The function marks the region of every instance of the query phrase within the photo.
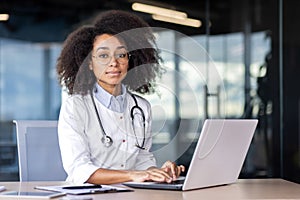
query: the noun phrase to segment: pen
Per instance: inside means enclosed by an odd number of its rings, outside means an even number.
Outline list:
[[[118,190],[114,188],[108,188],[110,189],[99,190],[93,189],[95,190],[90,190],[90,193],[95,193],[93,194],[100,193],[104,193],[117,192]]]
[[[81,186],[66,186],[61,188],[64,189],[83,189],[98,188],[102,188],[102,186],[100,185],[83,185]]]

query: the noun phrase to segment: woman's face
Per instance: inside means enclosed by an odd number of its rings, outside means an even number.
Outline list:
[[[92,56],[92,61],[90,64],[90,69],[93,70],[94,74],[96,77],[98,84],[108,91],[109,91],[119,85],[126,75],[128,69],[128,65],[129,55],[126,48],[125,43],[121,41],[117,38],[111,35],[107,34],[103,34],[96,37],[93,45]]]

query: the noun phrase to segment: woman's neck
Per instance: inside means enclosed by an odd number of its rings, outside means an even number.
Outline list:
[[[122,90],[121,84],[113,85],[102,82],[97,81],[99,82],[98,83],[103,89],[109,93],[114,96],[117,96],[121,94]]]

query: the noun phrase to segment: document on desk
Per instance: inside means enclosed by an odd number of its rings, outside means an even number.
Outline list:
[[[61,192],[68,194],[76,195],[87,194],[109,193],[122,192],[126,192],[133,191],[133,190],[125,188],[115,186],[107,185],[97,185],[89,184],[85,184],[83,185],[70,185],[50,186],[35,186],[35,189],[44,190],[50,191]]]

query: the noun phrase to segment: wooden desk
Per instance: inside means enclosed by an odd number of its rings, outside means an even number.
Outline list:
[[[116,193],[88,195],[93,197],[93,200],[165,200],[179,200],[222,199],[294,199],[300,199],[300,184],[293,183],[282,179],[240,179],[237,183],[229,185],[202,189],[182,192],[178,191],[152,190],[134,189],[134,192]],[[7,190],[34,191],[34,186],[39,185],[57,185],[66,184],[63,182],[0,182],[0,185],[4,185],[7,189]]]

